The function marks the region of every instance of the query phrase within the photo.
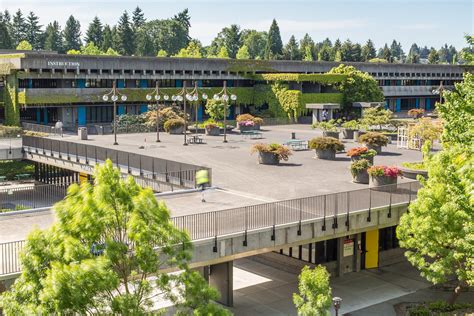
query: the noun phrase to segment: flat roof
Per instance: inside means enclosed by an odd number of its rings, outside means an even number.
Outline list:
[[[306,108],[309,109],[340,109],[341,105],[337,103],[309,103],[311,104],[306,104]]]

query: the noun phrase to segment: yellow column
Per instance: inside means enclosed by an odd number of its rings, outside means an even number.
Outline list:
[[[366,234],[366,246],[365,265],[366,269],[373,268],[377,268],[378,266],[379,242],[379,230],[377,229],[375,230],[367,231]]]
[[[84,173],[79,173],[79,180],[81,184],[88,181],[88,174]]]

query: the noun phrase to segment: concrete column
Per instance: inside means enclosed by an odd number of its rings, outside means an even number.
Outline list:
[[[346,273],[357,271],[357,257],[354,255],[358,255],[357,246],[357,236],[352,235],[347,239],[344,237],[338,238],[337,261],[337,276],[342,276]],[[351,253],[345,253],[345,241],[351,239],[352,243],[348,242],[347,249],[352,249]]]
[[[209,284],[218,290],[220,294],[220,299],[219,297],[218,302],[224,305],[231,307],[233,306],[233,261],[229,261],[219,264],[211,265],[209,271]]]

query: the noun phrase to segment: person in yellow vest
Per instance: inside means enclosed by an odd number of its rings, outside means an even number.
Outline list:
[[[204,196],[205,189],[209,186],[209,174],[207,169],[202,169],[196,172],[196,183],[198,187],[201,191],[201,200],[202,202],[206,202]]]

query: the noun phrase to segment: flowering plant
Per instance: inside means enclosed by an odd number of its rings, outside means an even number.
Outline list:
[[[394,166],[373,166],[369,168],[368,167],[368,171],[369,175],[374,176],[378,176],[397,177],[402,175],[402,174],[400,169]]]
[[[256,124],[252,121],[248,120],[249,121],[242,121],[238,122],[239,126],[244,126],[248,127],[253,126]]]
[[[353,147],[355,148],[351,148],[347,153],[347,156],[352,157],[356,157],[360,156],[362,158],[368,158],[373,157],[375,156],[377,152],[375,150],[371,149],[370,150],[366,147]]]
[[[211,130],[211,129],[219,127],[217,124],[218,123],[214,123],[210,122],[206,124],[205,127],[207,130]]]

